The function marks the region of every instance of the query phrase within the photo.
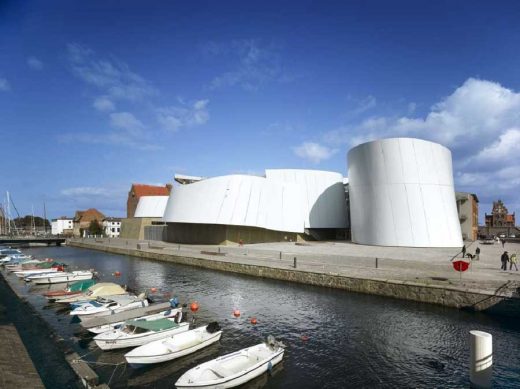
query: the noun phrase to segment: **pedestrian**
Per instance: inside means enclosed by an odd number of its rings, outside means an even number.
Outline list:
[[[478,246],[475,251],[475,260],[479,260],[480,250],[480,249]]]
[[[510,262],[510,269],[511,271],[514,264],[516,271],[518,271],[517,262],[517,258],[516,253],[513,253],[510,258],[509,260]]]
[[[464,258],[466,254],[466,247],[467,246],[463,245],[462,250],[462,257]]]
[[[503,238],[501,239],[502,247],[506,246],[505,245],[505,239]]]
[[[502,262],[501,270],[507,271],[507,262],[509,261],[508,252],[506,251],[505,250],[501,257],[501,264]]]

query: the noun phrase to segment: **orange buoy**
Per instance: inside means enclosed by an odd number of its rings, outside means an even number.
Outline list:
[[[153,293],[156,293],[157,292],[157,288],[153,287],[149,290]]]
[[[234,317],[236,318],[240,317],[241,314],[239,310],[237,309],[236,308],[233,312]]]
[[[121,276],[121,273],[118,271],[114,272],[113,275],[117,277]]]
[[[190,304],[190,308],[192,312],[197,312],[199,308],[199,304],[197,302],[193,302]]]
[[[252,325],[256,325],[257,324],[257,320],[256,317],[252,317],[250,321]]]

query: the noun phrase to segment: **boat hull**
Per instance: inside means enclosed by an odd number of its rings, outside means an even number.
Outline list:
[[[163,339],[167,337],[187,331],[189,328],[189,323],[181,323],[178,327],[164,331],[154,332],[153,331],[135,336],[112,338],[104,337],[102,333],[94,338],[95,342],[98,347],[103,350],[109,350],[132,347],[136,347],[151,342]],[[120,332],[119,330],[109,331],[110,335],[115,332]]]
[[[92,279],[93,275],[92,273],[88,274],[83,274],[61,275],[55,275],[48,277],[40,278],[32,280],[34,284],[46,284],[67,283]]]
[[[270,356],[242,372],[227,376],[220,376],[216,373],[217,379],[203,381],[197,380],[191,382],[184,376],[197,369],[211,368],[211,361],[198,366],[190,370],[183,375],[179,379],[175,384],[176,389],[186,389],[190,388],[205,389],[220,389],[236,387],[242,385],[255,378],[265,373],[277,364],[283,360],[284,348],[280,348]],[[240,354],[243,350],[239,352],[230,354],[216,359],[215,361],[222,360],[235,354]]]
[[[223,331],[218,331],[197,344],[192,346],[187,346],[183,348],[179,348],[170,352],[166,348],[161,351],[167,351],[158,354],[150,355],[139,354],[140,349],[141,347],[135,349],[125,355],[125,358],[130,365],[134,367],[139,367],[145,365],[160,363],[176,359],[192,353],[209,346],[219,341]],[[146,346],[151,346],[151,344],[147,344]],[[181,336],[186,333],[178,335]]]

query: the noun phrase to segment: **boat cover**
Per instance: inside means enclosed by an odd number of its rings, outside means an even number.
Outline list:
[[[147,321],[145,320],[130,320],[126,321],[126,325],[130,325],[151,331],[155,331],[155,332],[173,328],[180,326],[172,320],[168,320],[167,318],[162,318],[160,319]]]
[[[87,289],[96,283],[96,281],[91,279],[90,280],[86,280],[78,281],[70,285],[69,290],[71,292],[83,291]]]

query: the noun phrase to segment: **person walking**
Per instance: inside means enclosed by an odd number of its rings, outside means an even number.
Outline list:
[[[510,258],[509,260],[510,262],[510,269],[511,271],[514,264],[516,271],[518,271],[517,262],[517,258],[516,253],[513,253]]]
[[[462,250],[462,257],[464,258],[466,254],[466,247],[467,246],[463,245]]]
[[[475,251],[475,260],[479,260],[480,251],[480,247],[477,247]]]
[[[502,247],[506,246],[505,245],[505,239],[503,238],[501,239]]]
[[[509,260],[508,252],[506,251],[505,250],[501,257],[501,264],[502,262],[501,270],[507,271],[507,263]]]

